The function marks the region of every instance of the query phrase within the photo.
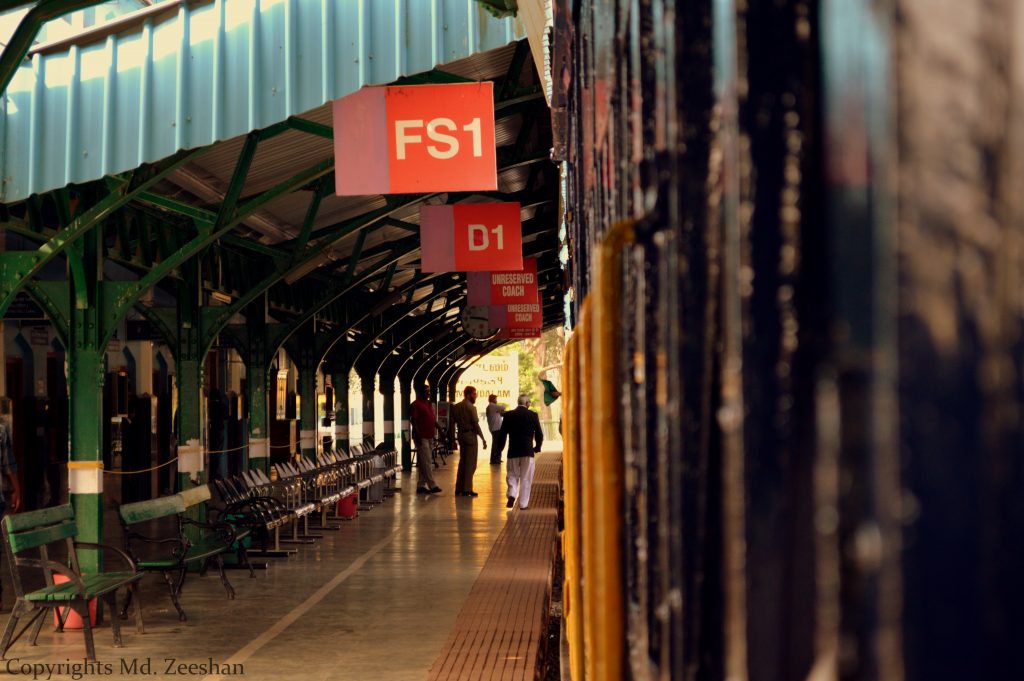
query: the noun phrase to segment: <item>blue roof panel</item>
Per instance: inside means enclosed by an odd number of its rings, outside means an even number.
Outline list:
[[[0,115],[0,201],[8,203],[70,184],[90,181],[168,157],[180,149],[200,147],[276,123],[373,84],[381,84],[507,44],[524,36],[517,21],[494,19],[473,0],[218,0],[198,6],[170,2],[167,14],[150,15],[116,33],[53,50],[42,47],[18,71],[4,95]]]

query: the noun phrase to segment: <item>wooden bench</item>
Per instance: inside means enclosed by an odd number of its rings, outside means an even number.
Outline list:
[[[201,522],[185,516],[188,509],[207,502],[210,498],[209,488],[203,485],[167,497],[121,505],[117,511],[124,532],[125,550],[135,562],[137,569],[146,572],[159,572],[167,583],[171,599],[181,621],[188,619],[178,600],[189,568],[197,566],[204,573],[211,561],[216,564],[220,579],[230,599],[234,599],[235,592],[225,573],[223,555],[238,550],[240,562],[248,567],[248,559],[241,541],[249,534],[247,529],[238,530],[227,522]],[[173,519],[173,528],[157,538],[138,532],[137,527],[143,524],[156,528],[156,522],[165,518]],[[155,552],[150,547],[146,552],[141,549],[146,545],[159,548]],[[130,603],[126,603],[121,615],[124,616]],[[250,577],[254,575],[250,566]]]
[[[10,566],[17,598],[0,643],[0,658],[5,657],[9,647],[31,627],[30,644],[35,645],[47,611],[53,609],[58,611],[58,630],[62,631],[68,614],[72,609],[82,618],[88,660],[95,660],[95,653],[89,611],[89,601],[100,597],[107,603],[111,614],[117,611],[116,593],[122,586],[128,590],[129,598],[135,593],[135,614],[138,633],[144,632],[140,601],[137,594],[138,583],[142,576],[129,556],[116,548],[98,544],[75,541],[77,530],[72,505],[61,506],[7,516],[3,520],[4,549]],[[124,571],[81,574],[77,552],[79,548],[106,550],[120,556],[127,565]],[[41,570],[45,586],[30,592],[24,591],[20,571],[21,567],[35,567]],[[62,544],[66,554],[67,564],[51,559],[49,546]],[[116,617],[111,616],[111,622],[115,648],[122,646],[119,624]],[[26,616],[30,616],[24,627],[15,635],[19,620]],[[69,580],[56,585],[53,578],[56,572]],[[25,557],[21,554],[38,548],[38,558]]]

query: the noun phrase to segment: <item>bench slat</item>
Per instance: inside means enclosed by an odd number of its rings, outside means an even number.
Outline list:
[[[30,549],[60,541],[77,535],[77,527],[75,521],[72,519],[63,521],[56,525],[9,534],[9,542],[13,553],[17,554]]]
[[[87,598],[99,597],[122,586],[142,578],[142,574],[134,574],[130,572],[112,572],[93,575],[83,575],[82,579],[85,586]],[[78,591],[75,583],[69,581],[40,589],[26,594],[26,600],[38,602],[63,602],[78,599]]]
[[[130,503],[121,505],[118,511],[123,522],[129,525],[178,514],[185,512],[185,506],[180,495],[171,495],[171,496],[145,501]]]
[[[53,525],[65,520],[73,519],[74,515],[73,508],[69,503],[65,505],[52,507],[43,509],[5,516],[4,520],[9,532],[16,532],[48,525]]]

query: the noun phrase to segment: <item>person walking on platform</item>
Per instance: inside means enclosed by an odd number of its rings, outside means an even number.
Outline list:
[[[487,449],[487,444],[479,424],[479,417],[475,405],[477,394],[476,388],[468,385],[464,391],[464,400],[453,406],[452,411],[452,418],[458,429],[458,437],[460,454],[457,472],[455,495],[460,496],[466,496],[475,497],[479,495],[473,489],[473,478],[476,470],[478,453],[476,437],[483,441],[483,448]]]
[[[428,494],[435,494],[443,491],[436,484],[432,474],[433,462],[432,449],[433,441],[436,431],[436,419],[434,411],[428,399],[428,394],[425,386],[418,386],[416,390],[416,400],[411,404],[410,419],[412,430],[412,435],[417,448],[417,460],[418,482],[417,493]]]
[[[492,435],[492,445],[490,459],[491,465],[500,465],[502,461],[501,455],[505,445],[505,437],[501,431],[502,417],[505,411],[505,406],[497,404],[497,395],[491,394],[488,399],[488,404],[485,411],[488,427]]]
[[[535,468],[535,454],[541,451],[543,440],[543,434],[538,414],[529,409],[530,397],[524,394],[518,397],[518,408],[505,414],[501,430],[508,438],[507,469],[507,508],[512,508],[518,496],[520,510],[528,509]]]
[[[20,510],[21,502],[20,488],[10,432],[10,400],[6,397],[0,397],[0,519],[8,512],[15,513]],[[2,586],[2,581],[0,581],[0,609],[3,609]]]

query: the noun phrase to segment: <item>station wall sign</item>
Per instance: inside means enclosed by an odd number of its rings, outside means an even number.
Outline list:
[[[341,196],[458,191],[489,191],[497,189],[493,82],[408,86],[367,87],[333,102],[336,193]]]
[[[521,213],[520,203],[483,203],[475,204],[420,206],[421,250],[421,272],[475,272],[497,270],[521,270],[523,266],[522,249]]]
[[[539,289],[537,277],[537,258],[523,258],[523,268],[518,271],[470,272],[467,276],[467,288],[468,304],[473,306],[524,303],[539,303]]]

